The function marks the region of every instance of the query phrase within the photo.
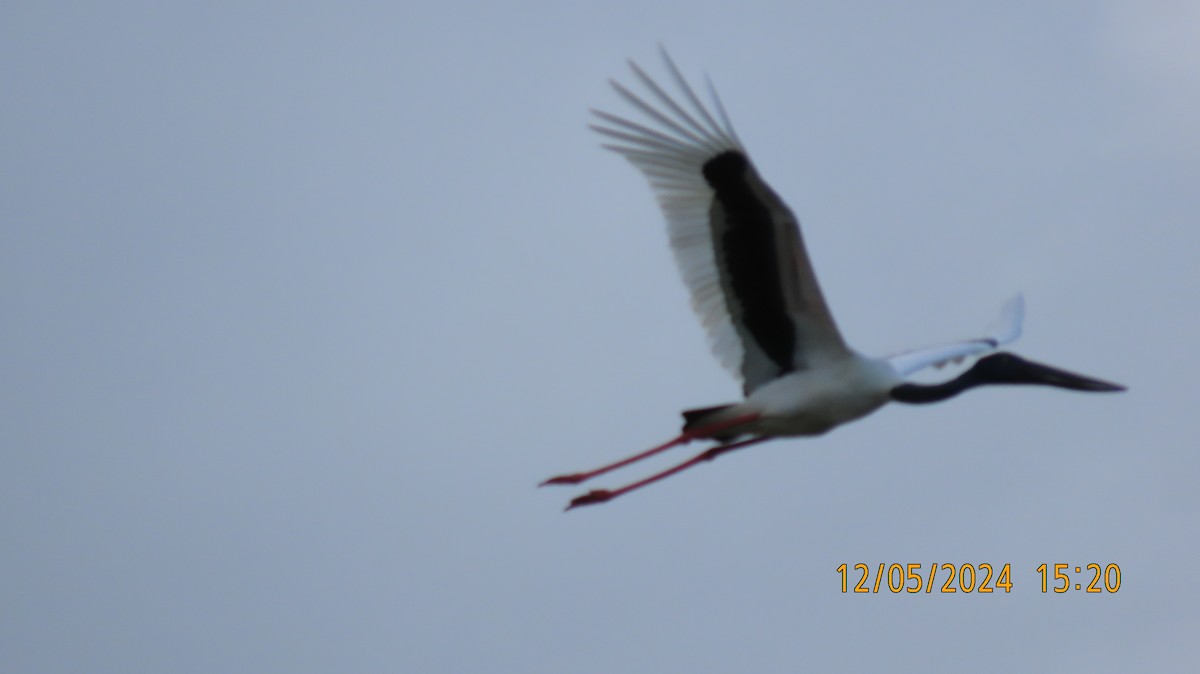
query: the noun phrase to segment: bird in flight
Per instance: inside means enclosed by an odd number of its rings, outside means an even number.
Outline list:
[[[805,249],[795,215],[759,175],[732,126],[711,81],[707,82],[712,109],[703,104],[664,49],[661,57],[679,93],[674,97],[631,61],[629,66],[645,91],[641,96],[614,80],[612,86],[643,118],[640,122],[594,109],[594,130],[606,137],[605,147],[627,158],[648,179],[668,224],[670,247],[716,358],[742,382],[744,401],[684,411],[682,433],[665,443],[598,469],[553,477],[541,483],[574,485],[694,440],[715,443],[683,463],[617,489],[596,489],[573,499],[566,509],[605,502],[729,452],[778,437],[815,436],[871,413],[891,401],[912,404],[939,402],[978,386],[1001,384],[1043,385],[1079,391],[1108,392],[1125,390],[1122,386],[1037,363],[1006,352],[989,353],[1019,337],[1023,319],[1023,298],[1019,295],[1006,303],[994,328],[980,337],[873,359],[848,348],[823,297]],[[906,378],[917,371],[986,354],[953,380],[935,384],[910,383]]]

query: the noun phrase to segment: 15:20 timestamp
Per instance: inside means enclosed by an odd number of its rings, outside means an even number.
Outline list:
[[[1121,586],[1121,570],[1119,564],[1111,563],[1103,567],[1097,563],[1090,563],[1083,566],[1060,563],[1049,565],[1043,563],[1035,569],[1040,576],[1041,582],[1040,588],[1042,593],[1052,592],[1060,594],[1073,590],[1089,593],[1117,593]],[[1091,582],[1083,583],[1090,574]],[[1076,577],[1072,577],[1072,570]]]

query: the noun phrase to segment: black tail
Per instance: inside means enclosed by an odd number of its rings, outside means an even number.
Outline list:
[[[719,420],[720,413],[736,406],[732,404],[725,404],[716,406],[686,410],[682,412],[684,423],[682,430],[685,433],[711,424]],[[712,437],[722,441],[737,436],[736,432],[726,435],[718,434]]]

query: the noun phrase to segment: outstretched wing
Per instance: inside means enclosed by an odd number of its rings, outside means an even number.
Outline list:
[[[983,354],[1016,340],[1020,336],[1023,322],[1024,304],[1022,295],[1018,294],[1005,303],[997,320],[983,337],[909,351],[890,356],[886,358],[899,375],[903,377],[929,367],[940,367],[951,362],[956,362],[968,357]]]
[[[630,66],[647,93],[644,99],[613,80],[613,88],[646,119],[641,123],[600,111],[592,111],[602,121],[591,127],[611,140],[603,146],[626,157],[647,177],[667,220],[671,247],[697,314],[709,336],[711,349],[721,363],[742,380],[746,394],[775,378],[849,353],[829,312],[806,253],[795,215],[759,176],[734,131],[710,81],[709,90],[720,121],[701,102],[664,50],[662,57],[685,103],[679,103],[632,61]]]

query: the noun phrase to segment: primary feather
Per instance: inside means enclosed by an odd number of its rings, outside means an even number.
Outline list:
[[[602,121],[592,127],[612,141],[604,146],[624,156],[646,175],[667,220],[671,249],[717,360],[741,379],[746,394],[785,374],[846,356],[849,352],[826,305],[806,253],[796,219],[789,208],[759,176],[734,131],[714,89],[709,86],[717,116],[703,104],[664,51],[664,59],[684,102],[677,101],[635,64],[630,66],[657,106],[614,81],[611,86],[647,119],[645,124],[600,111],[592,111]]]

